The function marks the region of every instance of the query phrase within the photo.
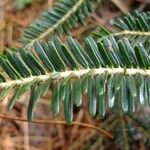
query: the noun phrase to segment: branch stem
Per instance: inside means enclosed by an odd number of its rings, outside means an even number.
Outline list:
[[[106,131],[105,130],[98,127],[93,126],[86,123],[73,121],[70,125],[77,125],[83,127],[84,127],[95,130],[102,134],[103,134],[108,137],[112,139],[114,138],[111,134]],[[43,124],[55,124],[68,125],[66,121],[54,120],[34,120],[30,123]],[[6,120],[10,120],[24,122],[28,122],[27,119],[23,118],[15,117],[11,117],[0,114],[0,118]]]
[[[129,35],[135,35],[146,36],[150,36],[150,30],[149,32],[135,31],[129,31],[125,30],[117,33],[112,34],[115,36]]]
[[[120,74],[127,75],[135,75],[139,73],[140,74],[144,76],[150,76],[150,69],[146,70],[142,69],[128,68],[98,68],[94,69],[87,69],[77,70],[71,71],[57,72],[48,73],[44,75],[34,76],[29,77],[15,80],[9,80],[5,82],[1,83],[0,82],[0,87],[1,89],[4,88],[11,86],[20,85],[24,85],[29,83],[35,80],[35,82],[41,82],[45,81],[49,79],[62,79],[67,77],[70,76],[74,78],[82,76],[87,74],[91,76],[99,75],[102,74],[106,73],[110,75],[114,75],[118,73]]]

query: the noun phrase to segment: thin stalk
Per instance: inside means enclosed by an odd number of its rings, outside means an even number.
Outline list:
[[[119,36],[128,35],[136,35],[139,36],[137,35],[142,36],[150,36],[150,30],[149,32],[135,31],[129,31],[125,30],[117,33],[112,34],[115,36]]]
[[[92,126],[92,125],[81,122],[77,122],[73,121],[70,125],[76,125],[92,129],[98,131],[100,133],[101,133],[110,138],[113,139],[113,136],[111,134],[104,130],[98,127]],[[67,122],[66,121],[62,121],[58,120],[57,121],[55,120],[33,120],[32,123],[41,124],[58,124],[67,125]],[[0,118],[2,119],[9,120],[24,122],[28,122],[27,119],[23,118],[15,117],[11,117],[0,114]]]
[[[34,80],[36,82],[42,82],[47,80],[51,78],[52,79],[61,79],[65,78],[69,76],[73,78],[79,77],[88,74],[89,76],[93,76],[102,74],[106,73],[110,75],[114,75],[118,73],[120,74],[127,75],[133,75],[140,74],[144,76],[149,76],[150,74],[150,69],[144,70],[144,69],[126,68],[98,68],[94,69],[87,69],[77,70],[71,71],[57,72],[48,73],[44,75],[34,76],[29,77],[15,80],[9,80],[5,82],[1,83],[0,84],[0,88],[3,88],[11,86],[19,85],[23,85],[29,83]]]

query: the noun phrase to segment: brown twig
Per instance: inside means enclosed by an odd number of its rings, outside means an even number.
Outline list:
[[[72,124],[69,125],[76,125],[92,129],[98,131],[100,133],[105,134],[103,135],[107,136],[112,139],[114,138],[111,134],[106,131],[102,129],[88,124],[81,122],[77,122],[73,121]],[[66,121],[62,121],[58,120],[57,121],[53,120],[34,120],[30,123],[45,124],[58,124],[67,125],[67,122]],[[15,117],[3,116],[5,115],[0,114],[0,118],[2,119],[9,120],[14,120],[12,121],[16,120],[14,121],[28,122],[27,119],[23,118]]]
[[[111,0],[123,13],[127,14],[129,12],[129,8],[127,7],[126,3],[120,0]]]

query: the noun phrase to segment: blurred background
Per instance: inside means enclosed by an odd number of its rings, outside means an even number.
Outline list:
[[[118,116],[118,112],[108,110],[105,118],[101,119],[97,117],[92,119],[87,112],[86,101],[80,110],[76,107],[74,120],[80,122],[85,122],[91,125],[103,128],[114,135],[115,139],[112,140],[100,134],[93,130],[76,126],[56,125],[49,125],[35,124],[23,122],[4,120],[0,120],[0,150],[78,150],[106,150],[121,149],[145,150],[150,149],[150,117],[149,119],[150,112],[149,108],[141,108],[135,115],[135,119],[133,120],[129,117],[125,117],[121,112]],[[36,18],[37,18],[42,11],[52,7],[57,0],[0,0],[0,51],[3,52],[8,47],[19,47],[20,43],[19,40],[25,28]],[[88,34],[98,25],[103,25],[110,28],[109,23],[111,19],[124,13],[127,13],[136,9],[140,11],[150,10],[150,0],[102,0],[97,9],[87,21],[88,26],[80,26],[76,29],[72,29],[72,35],[78,39],[82,38]],[[25,118],[29,94],[28,92],[15,106],[12,112],[8,112],[6,107],[7,101],[11,95],[11,92],[0,104],[0,113],[6,116],[15,116]],[[40,119],[61,120],[64,118],[63,114],[59,114],[55,119],[49,110],[49,105],[51,97],[50,91],[46,96],[41,99],[36,109],[36,114],[35,118]]]

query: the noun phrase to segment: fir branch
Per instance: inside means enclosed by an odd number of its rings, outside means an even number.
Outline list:
[[[148,12],[135,12],[131,13],[128,13],[128,14],[121,17],[119,17],[111,21],[111,24],[118,28],[120,30],[116,32],[112,32],[105,28],[101,26],[99,30],[93,33],[99,38],[97,39],[102,40],[109,37],[109,36],[113,36],[119,39],[120,38],[125,37],[129,39],[133,46],[135,46],[139,41],[143,43],[149,51],[150,32],[150,30],[149,17],[150,13]]]
[[[140,93],[140,101],[142,105],[149,103],[150,99],[141,93],[143,89],[149,95],[150,79],[150,59],[148,54],[142,44],[138,43],[134,48],[126,38],[120,40],[115,40],[113,36],[96,43],[93,38],[89,36],[90,37],[85,38],[85,47],[81,46],[77,40],[70,37],[68,37],[68,44],[63,43],[58,37],[54,37],[51,41],[39,43],[40,42],[35,42],[33,52],[22,49],[17,49],[14,51],[8,51],[0,57],[1,69],[11,78],[8,80],[3,73],[0,74],[0,86],[1,90],[0,99],[4,97],[13,89],[16,91],[8,103],[8,108],[11,110],[16,101],[27,91],[31,92],[28,109],[28,117],[29,121],[32,121],[35,109],[40,97],[46,94],[52,82],[54,83],[54,87],[52,91],[52,96],[51,105],[53,114],[59,114],[60,100],[64,101],[64,112],[65,118],[68,123],[71,123],[73,119],[73,106],[75,105],[78,107],[82,105],[82,95],[87,93],[88,99],[88,109],[91,116],[95,116],[97,111],[100,117],[105,117],[106,105],[105,98],[107,94],[108,104],[110,108],[113,108],[115,104],[115,97],[117,92],[120,91],[122,109],[128,114],[131,115],[135,112],[135,98],[138,98]]]
[[[84,19],[88,16],[90,15],[93,10],[93,3],[96,1],[84,0],[76,0],[70,1],[62,0],[54,5],[54,7],[47,11],[43,13],[42,13],[41,17],[31,24],[25,31],[23,36],[21,40],[23,44],[27,48],[33,46],[34,42],[37,41],[42,40],[48,37],[48,35],[49,35],[55,32],[55,34],[59,34],[63,32],[67,33],[68,34],[70,29],[76,26],[78,22],[82,24],[84,24]]]

